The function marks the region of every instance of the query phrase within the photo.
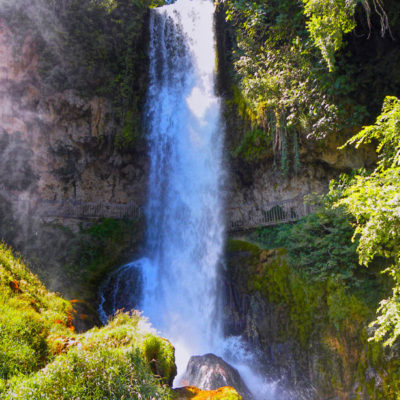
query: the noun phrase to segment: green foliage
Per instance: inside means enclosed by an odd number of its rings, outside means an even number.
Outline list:
[[[399,161],[400,139],[399,133],[400,119],[400,103],[398,99],[389,96],[385,101],[382,112],[373,126],[366,127],[358,134],[351,139],[347,144],[354,143],[358,146],[363,143],[367,143],[374,139],[378,141],[378,151],[380,158],[377,168],[370,174],[358,175],[351,181],[343,192],[343,197],[335,203],[339,206],[345,206],[354,217],[356,221],[355,235],[360,237],[357,249],[361,263],[367,266],[378,257],[388,260],[391,265],[386,270],[392,277],[395,283],[391,298],[382,301],[379,310],[380,314],[372,326],[376,327],[374,338],[378,340],[383,340],[385,345],[392,345],[400,335],[400,230],[400,205],[399,201],[400,185],[400,172]]]
[[[148,323],[137,314],[128,315],[119,313],[105,328],[96,328],[76,338],[76,343],[70,348],[66,354],[61,355],[39,372],[27,378],[14,379],[11,383],[3,398],[8,400],[15,399],[70,399],[123,399],[143,398],[172,399],[172,393],[169,388],[161,385],[159,378],[155,377],[151,370],[149,362],[144,358],[145,345],[150,339],[159,344],[158,348],[163,350],[163,354],[156,353],[155,357],[161,360],[164,355],[168,354],[168,360],[163,360],[166,364],[174,364],[173,347],[163,339],[155,337]],[[173,369],[172,365],[168,369]]]
[[[348,215],[343,208],[330,209],[328,208],[322,208],[294,225],[287,238],[286,246],[288,250],[289,260],[290,264],[294,266],[300,271],[313,279],[325,281],[329,279],[336,279],[344,281],[350,284],[357,284],[354,274],[358,266],[356,250],[358,242],[352,243],[351,239],[354,233],[354,229],[350,224]]]
[[[381,114],[378,116],[374,125],[366,126],[357,134],[350,139],[343,147],[353,144],[357,148],[363,144],[370,143],[374,141],[378,142],[377,150],[380,159],[378,170],[385,170],[386,168],[400,166],[400,100],[393,96],[387,96],[384,101]]]
[[[272,249],[276,248],[285,247],[287,237],[293,227],[292,224],[278,224],[278,225],[267,227],[261,227],[256,230],[255,240],[259,243],[264,247],[268,249]]]
[[[223,3],[227,6],[227,19],[233,25],[236,45],[233,51],[233,59],[236,75],[231,99],[228,103],[228,119],[235,120],[237,125],[243,124],[242,129],[234,128],[235,132],[242,132],[234,141],[233,156],[256,161],[270,157],[272,152],[284,175],[293,172],[298,173],[300,166],[299,146],[309,138],[322,138],[345,127],[359,125],[366,115],[365,107],[355,103],[349,94],[355,91],[356,82],[351,77],[352,69],[340,61],[338,70],[330,73],[324,66],[324,62],[306,28],[305,10],[300,2],[293,0],[277,1],[279,0],[249,2],[238,0],[230,0]],[[239,115],[241,121],[237,121]]]
[[[100,280],[121,262],[121,253],[129,247],[131,238],[134,233],[136,226],[134,221],[105,218],[88,229],[84,229],[73,238],[66,256],[64,268],[67,272],[68,280],[72,282],[80,282],[84,284],[91,293],[95,292]]]
[[[257,241],[270,248],[283,247],[287,248],[289,264],[308,279],[318,281],[338,280],[357,287],[358,282],[355,275],[358,266],[356,249],[358,242],[352,243],[351,239],[354,234],[354,229],[350,223],[349,217],[344,208],[337,208],[333,209],[329,206],[330,200],[325,199],[326,204],[320,204],[316,212],[291,225],[285,224],[270,228],[259,228],[257,232]]]
[[[355,28],[356,24],[354,17],[355,12],[355,8],[359,0],[302,0],[305,8],[304,13],[309,19],[307,22],[307,28],[314,43],[320,50],[324,59],[327,63],[330,71],[334,70],[334,54],[342,47],[343,41],[343,34],[350,32]]]
[[[1,383],[16,375],[27,374],[39,369],[47,362],[53,358],[57,347],[53,338],[58,335],[70,335],[72,308],[69,303],[53,293],[48,292],[37,278],[25,266],[20,259],[16,258],[4,244],[0,244],[0,393],[1,391]]]

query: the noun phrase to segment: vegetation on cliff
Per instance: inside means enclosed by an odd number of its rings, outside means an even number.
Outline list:
[[[142,395],[146,398],[168,399],[172,398],[172,392],[166,384],[171,384],[176,372],[174,361],[174,350],[169,342],[154,335],[154,331],[139,314],[119,314],[103,328],[95,328],[83,334],[75,334],[72,322],[73,308],[70,303],[53,293],[48,292],[42,284],[3,243],[0,248],[0,397],[6,399],[44,399],[76,398],[85,399],[124,398],[137,398]]]
[[[384,346],[392,346],[390,360],[398,359],[397,345],[400,334],[400,299],[398,216],[400,103],[397,97],[400,89],[400,76],[393,66],[400,55],[395,43],[400,31],[398,2],[366,0],[334,1],[329,0],[277,1],[254,1],[229,0],[224,2],[230,29],[233,66],[230,91],[226,92],[229,131],[234,133],[228,138],[233,156],[250,163],[273,158],[284,174],[300,172],[300,149],[307,146],[307,141],[334,135],[344,142],[352,136],[345,146],[376,145],[378,164],[370,170],[351,171],[332,182],[327,195],[317,199],[317,211],[295,224],[259,230],[255,239],[268,248],[285,247],[287,267],[278,269],[297,277],[277,285],[282,289],[278,300],[292,305],[298,303],[298,297],[288,299],[285,293],[295,280],[297,287],[306,287],[305,298],[312,299],[315,291],[326,298],[325,313],[333,319],[323,324],[340,330],[340,324],[351,314],[359,326],[356,340],[375,355],[385,353]],[[267,269],[263,275],[269,279],[254,282],[256,290],[262,291],[264,286],[270,288],[276,280]],[[392,388],[381,398],[392,398],[398,385],[395,361],[390,372]],[[302,332],[312,332],[318,325],[313,319]],[[319,308],[310,300],[313,305],[311,314],[319,315]],[[383,108],[374,125],[370,125],[378,114],[383,100]],[[378,344],[367,344],[367,337],[373,338]],[[272,293],[266,293],[269,300],[276,301]],[[350,309],[345,303],[352,298]]]
[[[317,207],[315,212],[296,223],[260,229],[248,237],[263,247],[243,242],[230,242],[228,249],[228,272],[234,282],[241,282],[237,289],[243,294],[253,296],[256,302],[271,304],[284,321],[272,332],[262,329],[262,318],[254,317],[256,324],[254,336],[261,338],[262,343],[289,343],[295,336],[297,345],[303,348],[292,350],[297,356],[295,363],[300,370],[311,356],[314,364],[309,379],[319,392],[328,395],[341,392],[359,398],[384,399],[396,399],[400,387],[399,360],[400,313],[399,304],[399,205],[399,153],[400,101],[395,97],[386,97],[382,112],[373,125],[367,126],[347,142],[346,146],[376,142],[379,157],[376,167],[370,171],[363,170],[341,175],[338,180],[332,181],[328,195],[311,198]],[[275,368],[283,368],[279,364],[279,355],[275,355]],[[261,300],[255,293],[262,293]]]
[[[395,400],[400,387],[399,362],[396,349],[385,349],[381,344],[368,341],[368,323],[373,320],[379,297],[385,286],[380,280],[379,274],[371,272],[357,277],[357,286],[350,287],[345,278],[334,274],[326,280],[326,271],[322,271],[322,279],[309,279],[309,275],[298,269],[295,262],[290,260],[287,249],[267,249],[243,240],[230,240],[227,247],[227,268],[224,274],[230,282],[234,282],[232,302],[226,308],[226,326],[235,334],[235,323],[240,325],[240,333],[251,343],[264,350],[262,357],[266,373],[278,378],[284,377],[300,391],[305,388],[306,398],[327,397]],[[263,231],[263,238],[274,237],[276,230]],[[303,245],[303,256],[310,253],[310,246]],[[312,393],[306,392],[310,386],[314,387]],[[238,302],[238,298],[247,300]]]
[[[239,0],[224,1],[227,12],[227,19],[232,27],[231,35],[233,68],[230,92],[227,97],[227,107],[229,132],[234,132],[229,139],[233,156],[251,162],[273,157],[284,174],[300,172],[300,161],[299,149],[307,140],[326,137],[331,134],[348,135],[375,116],[385,95],[399,93],[399,76],[393,69],[393,62],[399,56],[392,37],[397,37],[399,30],[398,18],[399,4],[392,1],[386,1],[384,10],[381,2],[369,1],[296,0],[247,2]],[[382,70],[389,75],[380,78]]]
[[[394,282],[392,297],[380,302],[379,315],[373,325],[376,329],[373,337],[377,340],[383,340],[386,345],[392,345],[400,335],[400,309],[399,305],[400,295],[400,238],[399,233],[400,221],[399,204],[400,182],[400,100],[394,97],[387,97],[383,105],[382,113],[374,125],[365,127],[361,132],[353,137],[348,143],[359,145],[373,141],[377,141],[379,158],[378,164],[374,171],[370,172],[362,171],[351,179],[347,176],[343,176],[341,181],[332,183],[331,192],[340,191],[340,196],[336,203],[337,206],[344,206],[356,220],[354,236],[360,237],[357,249],[361,265],[368,266],[378,258],[384,259],[386,267],[385,272],[389,273]]]
[[[304,219],[297,224],[287,228],[281,228],[278,244],[284,245],[288,250],[290,263],[302,273],[319,280],[334,279],[356,288],[365,288],[367,281],[365,277],[366,272],[361,265],[388,273],[393,281],[392,296],[380,302],[379,316],[371,325],[374,329],[373,338],[378,341],[383,341],[385,345],[393,345],[400,335],[400,316],[399,301],[400,287],[399,274],[400,240],[398,232],[399,224],[400,162],[399,153],[400,101],[395,97],[386,97],[382,111],[374,125],[365,127],[356,135],[348,141],[346,145],[354,144],[357,146],[374,141],[378,143],[377,150],[380,158],[375,169],[369,172],[364,170],[347,175],[342,175],[338,181],[332,181],[329,194],[323,198],[323,204],[319,211]],[[260,230],[259,240],[268,237],[268,233]],[[358,252],[359,266],[355,257]],[[375,295],[380,291],[375,288]]]

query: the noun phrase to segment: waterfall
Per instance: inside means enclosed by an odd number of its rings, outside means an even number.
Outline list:
[[[222,254],[224,225],[221,186],[223,175],[222,157],[223,131],[220,121],[220,102],[214,92],[215,60],[213,26],[214,4],[208,0],[179,0],[173,4],[152,10],[150,18],[150,81],[146,109],[146,119],[151,161],[147,213],[147,236],[146,240],[147,260],[142,262],[143,279],[144,283],[142,309],[156,328],[172,340],[177,349],[177,367],[185,367],[190,355],[211,351],[210,344],[217,334],[218,322],[215,313],[217,294],[217,266]]]
[[[273,390],[251,371],[252,355],[244,349],[239,338],[223,339],[218,310],[218,268],[222,260],[224,240],[224,225],[222,188],[224,179],[223,152],[224,129],[220,119],[220,101],[215,93],[214,5],[212,0],[179,0],[173,4],[150,10],[150,80],[145,111],[146,131],[149,147],[150,166],[148,200],[146,210],[147,232],[144,258],[124,266],[109,276],[101,292],[100,314],[104,320],[118,308],[132,306],[139,308],[161,334],[169,339],[175,347],[178,375],[184,372],[190,356],[212,352],[226,357],[237,366],[252,388],[258,390],[262,400],[269,398]],[[140,295],[141,301],[135,304],[133,298]]]
[[[144,258],[122,267],[109,276],[101,291],[100,315],[104,321],[119,308],[138,307],[157,329],[173,343],[176,349],[176,360],[178,371],[182,374],[191,355],[215,351],[215,344],[220,338],[217,310],[217,268],[222,256],[224,235],[223,201],[221,191],[224,174],[222,162],[223,140],[223,129],[220,119],[220,101],[214,92],[215,62],[213,18],[214,6],[212,0],[179,0],[173,4],[150,10],[150,43],[149,47],[150,79],[145,110],[146,132],[148,140],[150,166],[148,200],[146,208],[147,233]],[[133,299],[140,294],[141,299],[139,303]]]

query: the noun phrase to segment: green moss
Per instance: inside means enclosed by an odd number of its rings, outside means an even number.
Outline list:
[[[136,144],[137,140],[141,137],[139,112],[137,110],[135,112],[131,110],[126,113],[123,127],[120,134],[115,137],[115,146],[120,149],[127,148],[131,147]]]
[[[65,398],[101,400],[103,399],[142,398],[148,399],[155,398],[162,400],[172,398],[172,391],[167,387],[162,385],[159,379],[153,374],[150,363],[144,356],[146,345],[150,339],[155,343],[160,343],[159,350],[155,355],[165,366],[166,371],[174,371],[174,351],[171,345],[162,339],[155,337],[148,323],[137,314],[118,314],[105,328],[96,328],[82,335],[77,336],[75,343],[66,353],[59,356],[44,369],[27,378],[14,379],[5,393],[3,399],[28,399],[37,400],[45,398],[49,400]],[[174,377],[160,375],[161,379],[169,380]],[[166,354],[167,358],[161,359]]]
[[[53,293],[48,292],[35,275],[26,268],[22,261],[14,256],[11,250],[4,245],[0,243],[0,382],[5,381],[13,376],[30,373],[40,368],[47,362],[53,358],[57,348],[54,343],[54,337],[61,335],[70,335],[72,308],[71,304]]]
[[[235,280],[242,289],[250,293],[259,292],[272,303],[286,305],[283,312],[290,323],[288,332],[285,325],[280,335],[282,341],[287,340],[290,334],[305,345],[312,332],[315,311],[320,305],[319,299],[323,299],[323,285],[309,285],[297,271],[290,268],[287,259],[287,253],[284,248],[271,250],[265,250],[252,243],[238,240],[228,240],[227,251],[229,255],[229,264],[237,266],[229,271],[235,276]]]
[[[255,256],[259,254],[259,247],[255,244],[253,244],[249,242],[241,240],[236,240],[232,239],[227,242],[227,245],[226,250],[229,252],[249,252],[250,254]]]
[[[262,294],[263,300],[279,311],[279,324],[275,327],[273,340],[281,343],[294,341],[299,347],[296,354],[299,359],[310,357],[314,358],[313,373],[315,379],[313,383],[324,396],[332,396],[332,392],[338,394],[349,393],[356,387],[358,392],[362,393],[360,399],[365,398],[365,393],[369,393],[371,399],[397,399],[396,394],[400,386],[400,360],[393,349],[391,355],[379,344],[368,342],[368,323],[375,317],[376,301],[371,301],[371,296],[367,296],[366,290],[370,290],[370,277],[366,281],[366,287],[359,286],[357,290],[353,290],[336,277],[325,281],[310,280],[297,269],[290,266],[285,248],[266,250],[252,243],[238,240],[229,240],[227,246],[227,272],[242,295]],[[375,375],[371,375],[371,371],[375,371]]]
[[[150,363],[153,373],[158,376],[162,377],[163,381],[171,386],[176,375],[177,371],[174,361],[174,349],[169,342],[165,339],[161,339],[153,335],[148,335],[143,344],[143,350],[144,356],[148,363]]]

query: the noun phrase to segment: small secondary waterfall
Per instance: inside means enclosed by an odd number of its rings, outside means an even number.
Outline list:
[[[150,19],[150,82],[147,99],[145,117],[151,164],[149,180],[148,203],[146,209],[147,233],[144,258],[122,267],[109,277],[103,288],[100,312],[104,319],[119,308],[139,308],[161,334],[170,339],[176,349],[176,361],[179,374],[183,374],[190,356],[212,352],[225,357],[238,367],[251,388],[256,388],[262,400],[270,399],[274,390],[251,372],[252,355],[244,349],[239,338],[223,339],[218,310],[218,267],[222,260],[224,237],[224,224],[222,187],[224,179],[223,154],[224,130],[220,120],[220,101],[215,93],[214,7],[212,0],[179,0],[172,4],[151,10]]]

